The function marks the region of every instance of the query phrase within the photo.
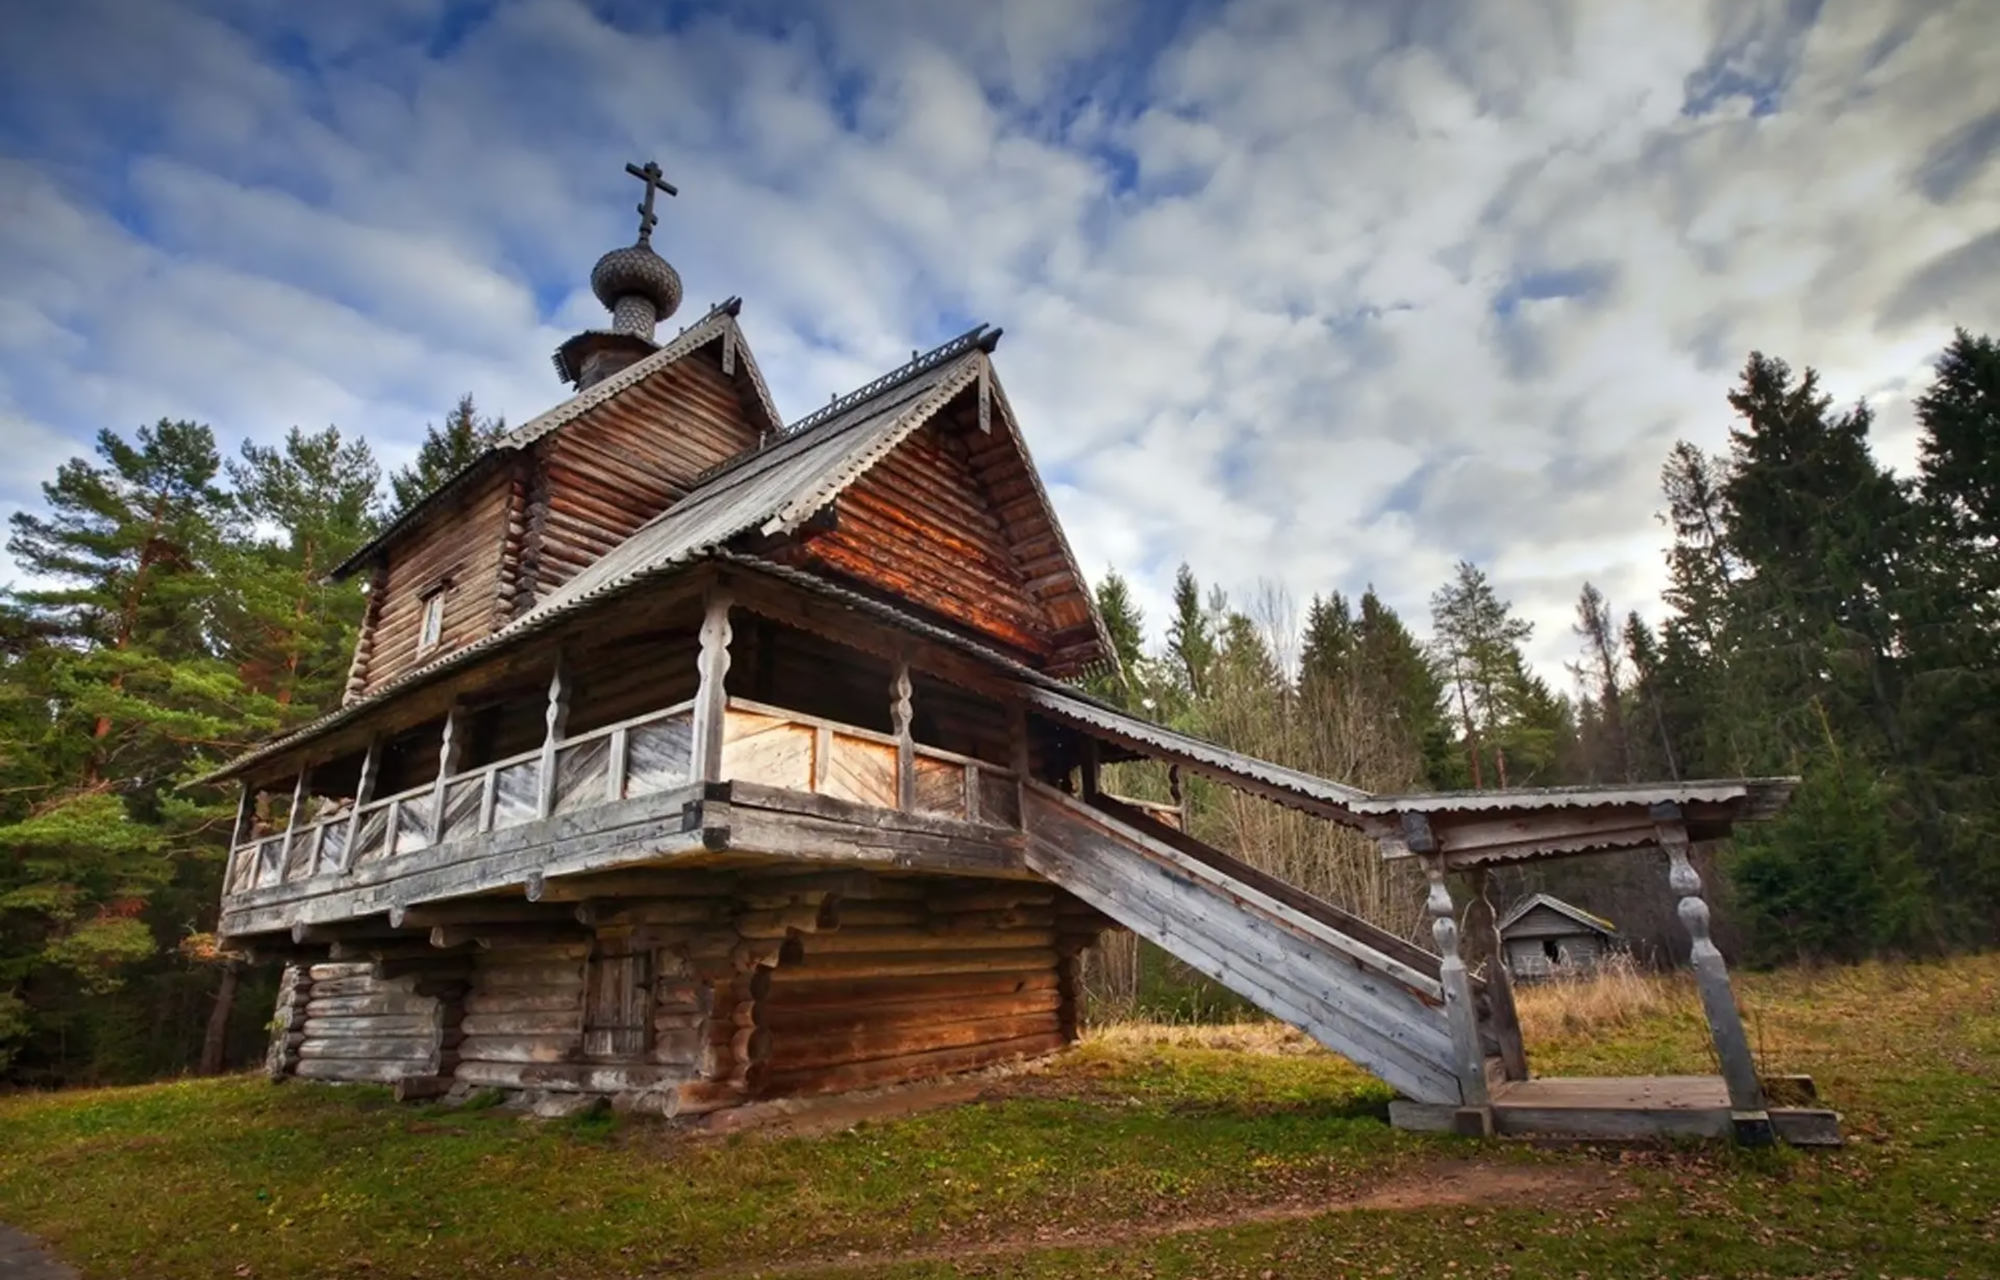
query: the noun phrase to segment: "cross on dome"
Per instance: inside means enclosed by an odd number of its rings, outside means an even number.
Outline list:
[[[638,244],[649,244],[652,228],[658,224],[658,218],[654,210],[655,192],[663,192],[669,196],[678,196],[677,188],[665,180],[663,171],[656,161],[649,160],[643,167],[628,162],[625,167],[627,173],[644,181],[646,185],[644,199],[637,209],[641,216]]]

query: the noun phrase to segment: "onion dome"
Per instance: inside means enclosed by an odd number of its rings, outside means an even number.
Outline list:
[[[593,293],[614,316],[614,329],[650,337],[653,325],[671,316],[679,307],[683,294],[682,281],[676,269],[642,240],[630,246],[612,250],[598,260],[591,273],[590,282]],[[644,329],[627,323],[627,299],[642,300],[648,304],[649,318],[643,319]],[[631,321],[641,321],[641,316],[633,314]]]

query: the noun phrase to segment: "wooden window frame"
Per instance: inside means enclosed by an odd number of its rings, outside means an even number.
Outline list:
[[[417,634],[416,653],[421,656],[441,648],[443,644],[446,598],[449,593],[449,583],[442,583],[421,595],[421,609]]]

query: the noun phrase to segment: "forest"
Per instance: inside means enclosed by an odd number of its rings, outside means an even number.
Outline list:
[[[1870,450],[1871,410],[1836,407],[1813,371],[1753,353],[1726,397],[1734,418],[1725,452],[1676,444],[1660,472],[1668,587],[1655,609],[1579,586],[1572,663],[1558,686],[1525,661],[1531,631],[1476,564],[1465,563],[1432,595],[1427,619],[1402,619],[1370,587],[1355,600],[1329,590],[1299,604],[1275,586],[1234,601],[1181,566],[1169,618],[1144,619],[1115,568],[1095,588],[1121,662],[1091,678],[1092,691],[1133,711],[1253,754],[1382,792],[1793,774],[1803,780],[1785,817],[1705,855],[1725,945],[1740,963],[1834,962],[1983,948],[2000,936],[2000,342],[1959,332],[1913,405],[1921,440],[1915,475],[1892,474]],[[324,582],[326,569],[480,452],[500,429],[466,397],[428,435],[414,464],[386,478],[365,440],[329,427],[222,454],[208,425],[166,419],[124,435],[109,429],[44,485],[41,505],[13,515],[8,547],[26,578],[0,595],[0,1081],[39,1087],[127,1081],[236,1067],[260,1054],[275,977],[218,950],[213,931],[233,796],[190,784],[220,761],[337,703],[363,604],[358,587]],[[1420,898],[1353,835],[1195,781],[1181,799],[1196,833],[1395,929],[1415,930]],[[1548,888],[1614,920],[1646,959],[1668,959],[1675,937],[1662,870],[1637,859],[1584,860],[1505,880],[1506,895]],[[1094,966],[1095,993],[1115,1007],[1144,1005],[1164,958],[1113,947]],[[1143,798],[1169,799],[1165,775],[1120,764],[1107,785]],[[1179,1014],[1197,986],[1163,973]]]

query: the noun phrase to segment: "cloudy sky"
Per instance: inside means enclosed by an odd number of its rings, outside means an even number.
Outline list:
[[[656,239],[689,284],[684,321],[730,293],[788,418],[981,319],[1006,327],[998,364],[1085,567],[1126,570],[1156,622],[1176,563],[1242,594],[1273,580],[1297,595],[1375,585],[1416,622],[1457,558],[1478,560],[1536,626],[1536,660],[1559,676],[1577,586],[1593,579],[1620,608],[1646,604],[1661,580],[1656,470],[1675,437],[1720,445],[1730,421],[1723,393],[1752,347],[1818,366],[1835,395],[1877,404],[1883,457],[1905,469],[1914,454],[1906,403],[1954,325],[2000,331],[2000,8],[1989,1],[1422,3],[1381,0],[1011,0],[659,5],[633,0],[363,0],[337,5],[224,0],[0,0],[0,510],[15,510],[95,432],[172,416],[210,421],[227,444],[330,423],[365,434],[392,465],[462,391],[518,422],[562,397],[547,356],[565,335],[603,319],[584,284],[591,261],[632,234],[630,159],[657,158],[680,187]]]

